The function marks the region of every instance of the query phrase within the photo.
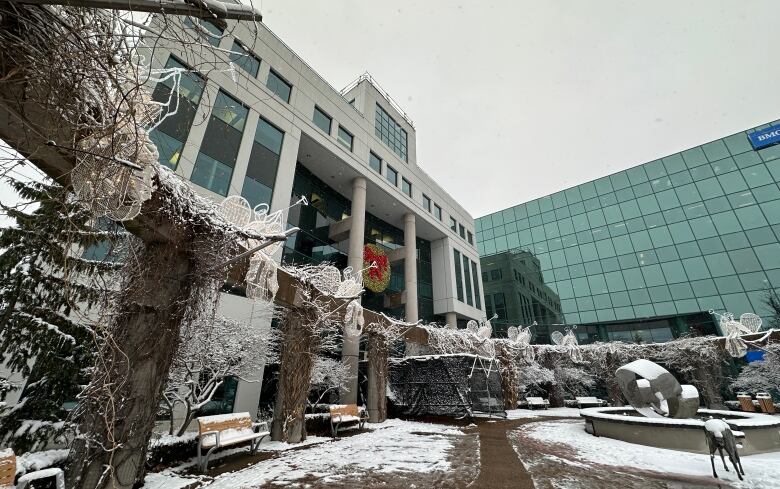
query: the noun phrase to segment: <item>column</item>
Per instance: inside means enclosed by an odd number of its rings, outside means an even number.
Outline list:
[[[351,213],[352,222],[349,236],[348,257],[348,265],[355,271],[361,270],[363,266],[363,253],[365,230],[366,190],[366,178],[357,176],[353,181]],[[340,391],[340,402],[344,404],[356,404],[357,400],[358,378],[358,368],[360,337],[344,337],[342,351],[342,360],[348,365],[351,379],[345,389]]]
[[[404,249],[405,253],[404,262],[405,288],[406,293],[405,314],[405,320],[408,322],[415,322],[419,319],[418,314],[417,279],[417,259],[416,236],[416,227],[415,216],[412,212],[404,215]]]
[[[457,328],[457,316],[455,312],[446,312],[445,317],[446,321],[448,325],[451,325]]]

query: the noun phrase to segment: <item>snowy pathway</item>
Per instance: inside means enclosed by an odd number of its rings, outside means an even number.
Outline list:
[[[220,475],[204,487],[211,489],[233,489],[254,488],[275,485],[301,486],[305,485],[355,487],[382,485],[389,487],[434,487],[446,480],[450,486],[464,486],[475,479],[479,470],[479,441],[475,432],[467,434],[452,426],[395,420],[389,420],[381,425],[370,425],[371,431],[320,444],[301,450],[287,451],[272,459],[260,462],[245,469]],[[459,465],[458,470],[452,470],[454,465]]]

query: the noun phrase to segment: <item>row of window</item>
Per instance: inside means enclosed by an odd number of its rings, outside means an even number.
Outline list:
[[[190,179],[194,183],[221,195],[228,195],[239,149],[249,114],[249,108],[233,96],[220,89],[215,99],[206,129]],[[205,80],[171,55],[165,66],[169,69],[178,69],[178,93],[176,94],[173,75],[158,84],[153,93],[153,99],[164,104],[168,112],[162,122],[150,134],[157,146],[161,163],[173,169],[177,166],[205,86]],[[276,178],[284,134],[281,130],[263,118],[259,117],[241,193],[253,206],[263,203],[270,203]]]
[[[408,161],[408,134],[377,102],[375,125],[376,136],[386,144],[404,161]],[[228,157],[227,162],[204,160],[201,171],[192,181],[222,195],[226,195],[235,162]],[[231,62],[253,77],[258,75],[261,62],[260,58],[250,51],[243,43],[236,39],[229,55]],[[274,70],[270,68],[266,86],[283,101],[289,103],[293,86]],[[320,107],[315,105],[312,120],[317,127],[327,134],[331,134],[333,118]],[[217,46],[224,31],[218,25],[202,19],[200,26],[205,28],[209,34],[201,32],[212,45]],[[354,151],[354,135],[339,123],[336,136],[338,142],[349,151]],[[438,204],[432,203],[430,197],[422,193],[422,205],[428,212],[432,212],[438,220],[442,220],[442,209]],[[399,172],[387,163],[385,175],[388,181],[395,187],[399,187]],[[369,154],[369,166],[382,175],[382,160],[373,152]],[[413,198],[412,182],[400,176],[401,189],[408,197]],[[459,234],[463,239],[467,239],[470,245],[474,245],[472,232],[459,225]],[[453,231],[458,234],[458,226],[455,220],[451,217]],[[198,100],[202,91],[202,86],[198,94]],[[240,102],[236,101],[236,105],[244,106]],[[275,178],[276,169],[273,172]]]
[[[456,286],[456,296],[458,300],[478,309],[482,310],[481,300],[481,296],[479,288],[479,278],[477,266],[475,262],[468,259],[466,255],[460,253],[457,249],[453,249],[455,270]],[[464,293],[464,280],[465,282],[465,296]]]

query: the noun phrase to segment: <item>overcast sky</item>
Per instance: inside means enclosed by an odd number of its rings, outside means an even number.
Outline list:
[[[625,1],[612,0],[476,1],[262,0],[263,22],[338,89],[367,70],[407,111],[417,128],[417,153],[419,164],[476,217],[780,118],[780,65],[777,61],[779,13],[777,0]]]

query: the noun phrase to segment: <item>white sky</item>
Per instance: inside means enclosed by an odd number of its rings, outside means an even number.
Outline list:
[[[780,65],[776,58],[780,12],[776,0],[621,1],[615,0],[472,1],[261,0],[265,23],[333,85],[340,89],[367,69],[402,106],[416,124],[419,164],[476,217],[755,126],[780,118]]]

